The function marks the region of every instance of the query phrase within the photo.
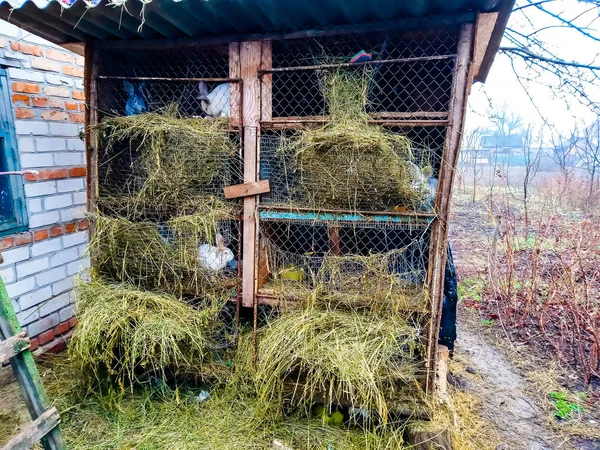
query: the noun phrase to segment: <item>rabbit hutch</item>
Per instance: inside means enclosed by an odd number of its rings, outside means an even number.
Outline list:
[[[168,292],[199,308],[210,308],[215,299],[226,299],[219,313],[223,326],[218,331],[223,348],[237,345],[243,334],[250,336],[254,366],[285,378],[282,382],[301,401],[375,410],[379,416],[421,416],[418,404],[390,402],[378,389],[393,386],[394,396],[406,390],[419,390],[427,400],[443,389],[444,381],[435,375],[445,363],[437,345],[443,305],[450,198],[470,87],[474,81],[484,81],[498,47],[512,5],[512,1],[462,0],[443,2],[374,1],[278,2],[132,0],[124,2],[70,2],[67,10],[54,1],[40,11],[30,2],[13,11],[10,20],[70,48],[85,43],[86,138],[88,154],[88,197],[92,220],[90,249],[95,277],[149,291]],[[380,380],[360,382],[339,360],[342,354],[345,360],[372,363]],[[376,355],[361,360],[359,353],[373,348]]]

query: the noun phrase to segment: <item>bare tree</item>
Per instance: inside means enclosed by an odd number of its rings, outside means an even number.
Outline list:
[[[492,131],[495,137],[502,138],[514,135],[517,131],[521,130],[523,123],[521,116],[511,111],[506,103],[505,103],[497,107],[491,106],[488,110],[488,117],[493,126]]]
[[[480,181],[483,175],[483,168],[480,160],[483,152],[481,146],[482,129],[478,127],[467,132],[463,137],[463,148],[461,152],[463,156],[463,162],[467,169],[473,183],[472,202],[475,203],[478,182]]]
[[[596,179],[600,170],[600,115],[591,126],[585,127],[584,132],[583,143],[579,147],[581,151],[581,156],[582,162],[590,177],[589,195],[590,199],[593,195]]]
[[[525,228],[527,233],[529,229],[529,202],[531,185],[538,172],[541,155],[541,151],[543,144],[543,134],[541,130],[536,136],[533,125],[529,124],[523,129],[523,150],[525,161],[525,173],[523,181],[523,199],[525,219]],[[538,144],[537,148],[535,145],[534,134]]]
[[[562,178],[562,183],[559,200],[562,203],[564,196],[569,184],[576,166],[573,161],[576,156],[576,148],[579,140],[578,133],[578,127],[576,125],[566,133],[554,132],[551,134],[552,158],[558,165]]]
[[[512,12],[511,21],[504,34],[504,44],[500,48],[500,52],[511,58],[512,66],[519,82],[536,80],[543,75],[549,81],[550,95],[573,98],[600,115],[600,104],[594,96],[594,90],[600,81],[600,55],[591,52],[586,60],[573,60],[569,54],[561,55],[543,39],[550,33],[562,32],[581,37],[593,44],[600,42],[600,32],[598,27],[600,0],[578,0],[574,3],[561,0],[518,0]],[[529,90],[524,89],[527,96]]]

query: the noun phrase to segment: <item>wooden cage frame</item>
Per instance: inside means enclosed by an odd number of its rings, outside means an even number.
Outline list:
[[[94,126],[98,121],[98,96],[97,83],[101,49],[161,49],[200,45],[214,45],[227,43],[229,47],[229,78],[242,80],[231,87],[231,102],[242,102],[241,117],[232,109],[231,125],[241,127],[243,138],[244,183],[258,183],[259,179],[260,134],[263,127],[281,128],[282,122],[273,120],[270,113],[272,75],[260,73],[271,68],[271,44],[273,39],[287,39],[348,33],[355,31],[378,30],[376,25],[347,27],[316,33],[310,31],[268,36],[255,36],[242,41],[227,37],[219,39],[167,40],[159,42],[141,41],[96,41],[87,42],[85,48],[85,91],[88,104],[85,118],[86,132],[88,207],[93,212],[98,195],[98,138]],[[447,127],[435,201],[435,214],[432,221],[428,277],[431,319],[429,328],[425,334],[427,353],[426,367],[427,371],[426,390],[429,394],[435,391],[438,362],[438,350],[437,339],[439,332],[443,293],[451,194],[464,124],[468,94],[474,78],[481,67],[498,16],[497,12],[472,15],[458,23],[460,29],[457,43],[456,60],[447,117],[437,121]],[[242,259],[253,263],[244,265],[240,303],[245,307],[256,307],[259,301],[257,293],[258,219],[259,195],[248,195],[243,198],[243,214]],[[415,126],[423,123],[407,117],[394,120],[394,126]],[[90,232],[94,233],[94,224],[90,224]]]

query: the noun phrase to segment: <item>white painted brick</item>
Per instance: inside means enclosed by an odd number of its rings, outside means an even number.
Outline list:
[[[45,195],[49,195],[53,194],[57,192],[57,188],[56,181],[48,181],[44,182],[40,182],[26,183],[24,188],[26,197],[35,197]]]
[[[62,241],[60,237],[50,239],[39,242],[34,243],[31,247],[31,251],[32,257],[34,257],[53,252],[60,250],[61,248]]]
[[[82,79],[76,79],[75,82],[75,87],[78,89],[84,89],[84,84]]]
[[[52,154],[44,154],[26,153],[20,155],[21,167],[25,169],[32,168],[46,167],[50,167],[54,166]]]
[[[23,80],[37,82],[44,82],[44,76],[42,73],[29,70],[25,70],[16,68],[8,68],[10,79]]]
[[[29,219],[29,225],[31,228],[35,228],[58,223],[60,220],[60,216],[58,211],[49,212],[38,214],[33,214]]]
[[[71,78],[54,74],[47,74],[46,76],[46,80],[49,84],[56,85],[69,86],[69,87],[73,86],[73,81]]]
[[[15,52],[11,50],[5,50],[4,53],[4,58],[21,61],[25,62],[29,62],[30,60],[30,56],[23,54],[19,52]],[[29,66],[22,66],[25,67],[30,67],[30,63]]]
[[[34,34],[23,31],[24,36],[22,38],[24,41],[51,47],[65,51],[65,49],[42,38]]]
[[[55,267],[63,265],[76,260],[79,258],[78,247],[73,247],[68,249],[58,252],[50,258],[50,266]]]
[[[17,313],[21,311],[17,300],[11,299],[11,305],[16,314]]]
[[[54,162],[56,166],[79,166],[84,164],[84,154],[77,152],[72,152],[68,153],[54,153]]]
[[[40,272],[49,268],[49,257],[44,257],[30,260],[25,262],[18,263],[16,267],[17,277],[20,278],[36,273]]]
[[[47,210],[51,210],[55,209],[68,207],[73,205],[72,194],[62,194],[58,195],[52,196],[44,198],[44,208]]]
[[[27,202],[27,210],[30,214],[40,212],[42,211],[42,200],[39,198],[34,198],[32,199],[28,199]]]
[[[67,146],[68,150],[73,151],[85,151],[85,142],[80,139],[67,139]]]
[[[82,244],[77,247],[79,256],[82,257],[87,256],[88,248],[88,247],[87,243],[83,244]]]
[[[0,20],[0,34],[3,35],[10,37],[19,38],[21,37],[21,32],[22,32],[21,28],[20,28],[13,24],[3,20]]]
[[[85,192],[77,192],[72,194],[73,196],[73,204],[76,205],[86,205],[87,203],[87,193]]]
[[[72,302],[71,295],[70,293],[64,293],[44,303],[40,308],[40,316],[44,317],[45,316],[61,309],[68,305]]]
[[[72,289],[73,287],[73,281],[72,277],[69,277],[52,284],[52,291],[53,295],[57,295],[64,292]]]
[[[67,123],[49,123],[49,131],[51,135],[60,136],[74,137],[79,135],[79,128],[77,124]]]
[[[58,313],[54,313],[27,326],[27,332],[29,337],[34,337],[58,325],[60,321]]]
[[[5,285],[11,283],[13,283],[16,279],[15,269],[12,265],[1,270],[0,271],[0,277]]]
[[[21,279],[15,283],[6,286],[7,292],[10,298],[14,298],[31,291],[35,288],[35,280],[34,276],[29,278]]]
[[[61,210],[60,212],[61,222],[69,222],[81,219],[85,217],[85,207],[78,206],[73,208],[65,209]]]
[[[55,151],[61,151],[66,149],[66,143],[65,139],[55,138],[37,138],[36,141],[36,148],[38,152]]]
[[[75,178],[71,179],[57,180],[57,186],[58,192],[66,192],[83,191],[85,188],[85,178]]]
[[[46,135],[48,132],[48,123],[40,121],[20,120],[15,120],[15,130],[18,135]]]
[[[50,286],[42,288],[39,288],[19,298],[19,304],[22,311],[24,311],[32,307],[39,305],[46,300],[52,297],[52,290]]]
[[[39,309],[36,307],[25,311],[23,311],[17,314],[17,317],[21,326],[22,327],[23,327],[39,319],[40,315],[39,313]]]
[[[72,263],[67,264],[67,274],[70,275],[75,275],[79,273],[83,270],[90,267],[90,262],[88,257],[81,259]]]
[[[64,248],[66,248],[82,244],[87,242],[88,235],[87,231],[82,231],[70,234],[69,234],[62,237],[63,243]]]
[[[2,254],[4,261],[1,267],[5,267],[12,264],[29,259],[30,255],[28,247],[19,247],[3,251]]]
[[[68,306],[59,311],[60,321],[61,323],[66,321],[70,319],[75,316],[76,310],[75,306],[76,305],[72,304]]]
[[[36,277],[36,284],[39,286],[44,286],[53,283],[62,279],[66,277],[66,267],[58,267],[53,269],[39,273]]]
[[[34,138],[22,137],[18,139],[18,149],[20,153],[27,152],[33,152],[35,151]]]

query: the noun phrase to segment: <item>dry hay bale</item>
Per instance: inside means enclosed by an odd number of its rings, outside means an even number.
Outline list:
[[[300,197],[312,207],[357,210],[389,210],[396,207],[416,208],[426,197],[425,187],[415,182],[412,166],[413,157],[410,141],[404,136],[391,132],[380,126],[368,124],[369,118],[365,111],[368,77],[360,76],[349,72],[339,71],[325,76],[325,95],[330,111],[330,122],[321,127],[301,130],[296,137],[282,140],[279,152],[282,156],[289,152],[294,154],[294,167],[287,169],[298,173]]]
[[[199,260],[199,244],[215,243],[215,237],[220,230],[220,222],[233,219],[233,210],[228,204],[214,199],[210,202],[198,203],[196,214],[174,217],[162,226],[163,234],[159,233],[159,228],[156,223],[148,221],[133,221],[123,217],[111,217],[100,214],[90,215],[90,219],[95,223],[95,231],[88,247],[94,263],[94,270],[105,278],[134,285],[146,289],[157,289],[167,291],[176,295],[189,294],[198,296],[213,293],[223,292],[226,287],[226,278],[222,272],[215,272],[203,267]]]
[[[101,170],[105,175],[100,187],[108,196],[129,194],[137,203],[138,210],[147,209],[161,212],[171,211],[181,215],[181,209],[190,208],[197,197],[222,191],[223,186],[236,183],[240,170],[237,154],[239,145],[230,137],[228,120],[211,120],[181,117],[175,105],[164,110],[131,116],[109,118],[99,125],[101,134],[104,138]],[[131,153],[129,174],[121,175],[124,153]]]
[[[69,346],[70,355],[83,371],[90,374],[98,381],[112,379],[122,384],[133,384],[150,375],[165,378],[169,371],[185,370],[198,365],[218,345],[215,341],[216,333],[222,325],[218,316],[223,306],[223,301],[206,301],[202,309],[194,308],[175,296],[142,291],[126,285],[107,284],[101,281],[79,282],[76,287],[78,315],[78,323]]]
[[[292,396],[293,403],[308,409],[318,396],[325,396],[326,403],[332,403],[341,399],[356,407],[376,411],[385,422],[391,407],[390,402],[401,391],[406,383],[414,383],[418,370],[417,356],[421,351],[418,329],[397,317],[384,318],[350,311],[309,309],[303,310],[290,310],[271,322],[260,334],[256,372],[261,397],[266,399],[283,395],[284,383],[294,383],[295,387]],[[419,393],[411,392],[414,397]]]

